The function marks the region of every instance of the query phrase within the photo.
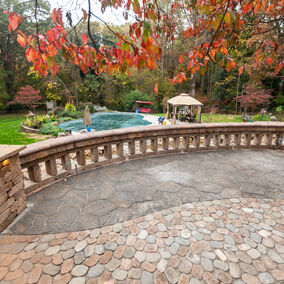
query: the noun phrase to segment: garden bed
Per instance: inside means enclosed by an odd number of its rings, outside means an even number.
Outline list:
[[[21,128],[22,133],[23,132],[30,133],[34,133],[38,134],[40,133],[40,129],[31,128],[26,126],[22,123],[20,124]]]

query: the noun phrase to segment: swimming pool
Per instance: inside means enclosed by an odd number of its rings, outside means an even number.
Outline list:
[[[97,131],[114,129],[131,127],[136,126],[142,126],[151,125],[152,123],[148,121],[144,120],[142,115],[132,113],[110,112],[99,113],[91,114],[92,121],[91,128]],[[83,119],[76,119],[78,120],[73,120],[62,123],[58,127],[65,130],[79,131],[85,129],[85,127],[83,123]]]

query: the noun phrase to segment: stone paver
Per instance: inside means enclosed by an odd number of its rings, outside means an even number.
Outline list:
[[[16,234],[40,234],[77,231],[102,227],[117,224],[135,217],[144,216],[150,213],[190,202],[239,197],[256,197],[284,199],[284,176],[283,171],[284,165],[283,152],[270,150],[253,151],[247,150],[238,151],[202,152],[141,159],[101,168],[80,174],[58,182],[28,197],[27,202],[30,206],[28,212],[5,232]],[[205,220],[193,220],[192,224],[199,228],[191,236],[185,227],[182,231],[181,237],[188,240],[192,236],[198,241],[205,237],[207,228],[206,224],[212,224],[213,216],[205,216]],[[140,222],[139,226],[125,228],[115,227],[112,232],[118,232],[121,236],[128,235],[128,230],[136,231],[138,228],[137,239],[146,239],[148,235],[147,223]],[[256,245],[250,248],[256,248],[262,238],[269,238],[264,245],[269,247],[270,233],[269,227],[260,227],[261,234],[256,236],[252,230],[250,238]],[[221,248],[220,243],[225,238],[227,245],[236,245],[228,235],[215,231],[211,239],[214,248]],[[216,215],[221,214],[236,224],[240,222],[239,215],[234,211],[229,212],[216,212]],[[261,212],[254,212],[253,222],[263,223]],[[158,223],[157,230],[162,233],[166,230],[164,223]],[[85,246],[84,242],[75,247],[76,252],[83,250]],[[228,230],[237,233],[238,229],[226,223]],[[280,230],[275,229],[279,237],[284,237],[284,233]],[[167,223],[175,214],[167,214]],[[48,254],[56,253],[56,249],[52,249]],[[153,221],[150,216],[147,222]],[[189,219],[193,216],[183,216]],[[255,223],[253,229],[259,224]],[[33,249],[29,246],[26,250]]]
[[[90,231],[88,230],[75,232],[40,235],[0,235],[0,283],[105,283],[146,283],[238,283],[257,284],[274,283],[279,284],[284,282],[284,238],[282,237],[284,225],[284,199],[239,198],[187,203],[148,215]],[[237,220],[234,215],[239,215]],[[40,245],[41,249],[37,250]]]

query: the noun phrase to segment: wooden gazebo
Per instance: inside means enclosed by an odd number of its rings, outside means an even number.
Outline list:
[[[200,124],[201,120],[201,107],[203,104],[194,98],[188,95],[188,94],[183,93],[179,95],[172,98],[167,101],[167,108],[166,119],[169,119],[169,114],[170,104],[173,105],[173,111],[172,124],[175,124],[176,120],[177,107],[180,106],[189,106],[193,107],[193,108],[197,106],[198,108],[198,121]]]

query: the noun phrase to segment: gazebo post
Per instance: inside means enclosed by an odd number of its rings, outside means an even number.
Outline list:
[[[173,108],[173,113],[172,124],[175,124],[176,122],[176,115],[177,105],[174,105]]]
[[[198,106],[198,123],[201,123],[201,106]]]
[[[169,111],[170,107],[168,102],[167,104],[167,110],[165,118],[168,119],[169,119]]]

